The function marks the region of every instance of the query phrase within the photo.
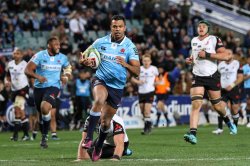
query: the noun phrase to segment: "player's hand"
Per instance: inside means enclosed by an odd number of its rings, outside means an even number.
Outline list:
[[[109,159],[112,161],[119,161],[121,160],[114,158]]]
[[[128,64],[124,61],[126,60],[120,56],[118,56],[116,57],[116,61],[119,65],[120,63],[123,67],[127,67]]]
[[[202,51],[199,52],[198,55],[199,58],[204,58],[202,59],[206,58],[206,52],[202,50]]]
[[[42,83],[47,82],[47,78],[43,77],[44,76],[40,76],[37,78],[40,83]]]
[[[191,56],[187,58],[186,57],[185,62],[188,64],[192,64],[193,62],[193,57]]]
[[[68,76],[64,75],[62,75],[60,79],[63,85],[66,85],[68,81]]]
[[[93,67],[93,63],[91,59],[86,57],[88,56],[86,54],[88,53],[84,52],[80,52],[81,56],[80,54],[79,62],[80,64],[91,67],[92,65]]]

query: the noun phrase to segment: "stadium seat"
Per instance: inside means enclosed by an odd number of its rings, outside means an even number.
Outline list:
[[[98,38],[102,37],[106,35],[106,32],[102,30],[98,31],[97,34]]]
[[[97,38],[97,33],[94,31],[88,31],[88,39],[91,41],[95,41]]]

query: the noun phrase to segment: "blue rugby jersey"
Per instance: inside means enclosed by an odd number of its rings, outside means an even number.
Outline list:
[[[43,50],[41,51],[40,51],[33,56],[31,60],[33,62],[37,65],[36,72],[37,74],[47,78],[47,81],[43,83],[40,83],[36,78],[35,81],[34,86],[37,88],[56,87],[60,89],[60,80],[61,70],[69,65],[70,65],[68,60],[67,56],[61,53],[57,54],[54,56],[50,56],[47,50]]]
[[[127,69],[121,65],[116,62],[116,57],[119,56],[123,57],[128,64],[130,60],[139,60],[138,52],[136,47],[129,38],[125,37],[124,38],[121,43],[119,43],[111,42],[111,34],[106,36],[98,39],[91,45],[95,48],[100,52],[101,56],[101,62],[96,72],[97,77],[105,82],[107,86],[118,89],[123,89],[126,83]]]
[[[242,68],[244,76],[245,75],[250,75],[250,65],[249,64],[245,64]],[[244,88],[250,88],[250,79],[248,79],[244,81]]]

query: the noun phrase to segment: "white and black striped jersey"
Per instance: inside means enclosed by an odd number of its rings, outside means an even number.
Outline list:
[[[144,81],[144,83],[138,86],[138,90],[139,94],[143,94],[151,92],[154,92],[155,90],[155,84],[154,86],[156,76],[158,76],[159,72],[158,74],[158,69],[154,66],[151,65],[150,67],[146,69],[144,66],[141,66],[140,69],[139,81],[140,80]]]
[[[28,86],[28,79],[24,72],[27,65],[27,62],[23,60],[18,64],[16,64],[14,60],[13,60],[9,62],[7,68],[7,72],[9,72],[11,79],[11,89],[12,91],[16,91],[21,89],[27,86]]]
[[[191,42],[192,51],[192,55],[194,62],[193,70],[193,74],[197,75],[198,76],[210,76],[214,74],[217,70],[217,62],[215,59],[214,61],[212,60],[200,58],[198,57],[198,53],[203,50],[209,53],[216,53],[216,50],[221,47],[224,47],[222,42],[218,37],[211,35],[209,35],[209,36],[202,40],[201,41],[198,37],[194,37]]]
[[[114,141],[114,136],[118,134],[122,134],[123,132],[124,136],[124,142],[128,142],[129,141],[128,138],[125,127],[124,122],[122,119],[122,118],[115,114],[112,119],[111,121],[111,125],[110,129],[111,129],[106,138],[104,142],[106,144],[108,144],[112,146],[115,146]]]
[[[220,72],[221,76],[221,87],[225,89],[227,87],[233,83],[237,80],[237,74],[239,73],[243,73],[242,68],[241,70],[239,61],[235,60],[234,60],[229,63],[228,63],[224,61],[220,62],[218,66],[218,71]]]

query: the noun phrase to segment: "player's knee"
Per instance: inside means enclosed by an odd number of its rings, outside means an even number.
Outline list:
[[[222,98],[220,97],[221,98],[214,99],[210,99],[210,101],[214,107],[219,104],[221,103]]]
[[[199,109],[201,107],[203,99],[203,95],[195,95],[191,96],[191,98],[193,110]]]
[[[21,96],[16,96],[14,103],[14,106],[17,111],[19,109],[24,110],[25,104],[25,98]]]
[[[94,102],[95,105],[97,106],[101,106],[105,104],[105,99],[99,98],[97,98]]]
[[[52,106],[49,102],[45,101],[42,102],[40,107],[43,114],[48,114],[49,113],[51,108],[52,108]]]

